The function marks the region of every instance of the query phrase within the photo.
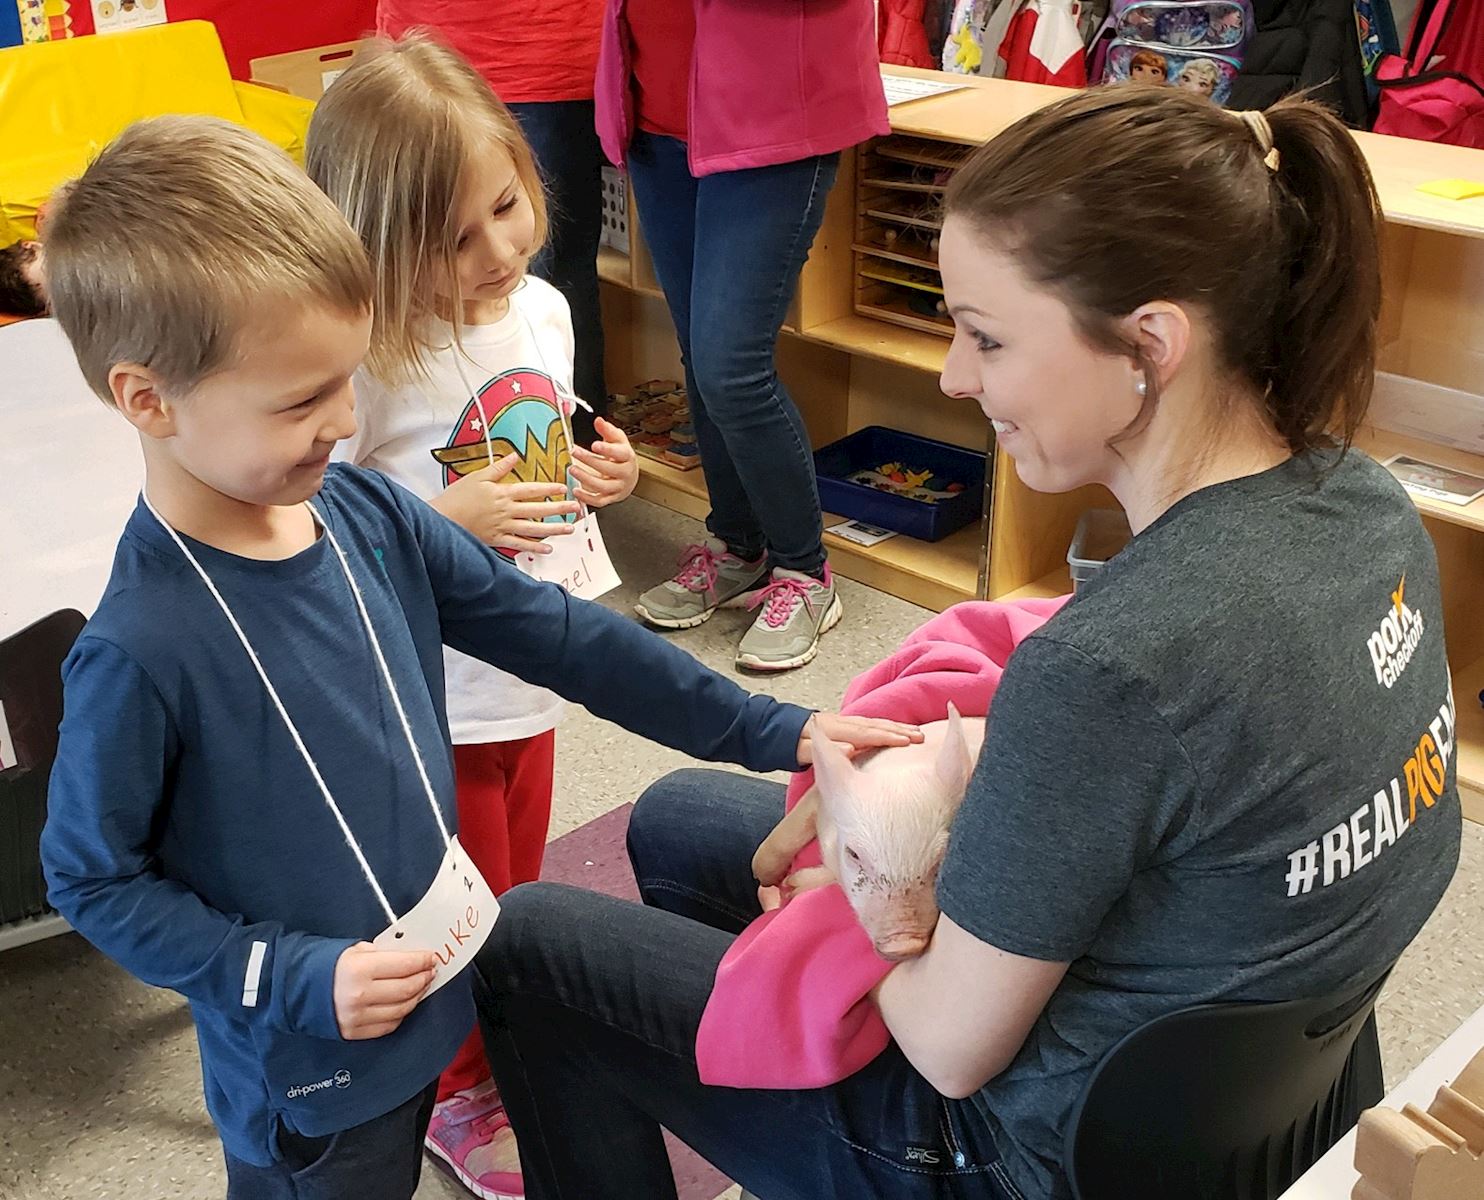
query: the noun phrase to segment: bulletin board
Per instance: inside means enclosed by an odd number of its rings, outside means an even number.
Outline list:
[[[233,77],[245,80],[250,77],[249,64],[252,58],[351,40],[374,29],[376,0],[241,0],[164,0],[170,21],[202,19],[212,22],[219,32]],[[72,33],[76,36],[94,33],[94,23],[89,0],[71,0]]]

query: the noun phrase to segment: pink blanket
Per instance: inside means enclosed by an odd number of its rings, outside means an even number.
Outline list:
[[[755,919],[724,956],[697,1035],[697,1056],[701,1080],[712,1085],[754,1088],[816,1088],[836,1083],[863,1067],[884,1049],[890,1037],[869,993],[893,966],[878,957],[838,885],[803,892],[783,907]],[[846,691],[842,712],[922,724],[945,719],[950,700],[966,716],[984,716],[1012,650],[1067,602],[1064,598],[1006,603],[973,602],[956,605],[912,633],[890,657],[856,678]],[[812,770],[794,775],[785,800],[790,809],[813,783]],[[810,843],[794,862],[794,870],[821,863],[817,843]]]

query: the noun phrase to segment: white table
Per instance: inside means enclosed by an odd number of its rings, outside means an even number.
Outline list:
[[[1484,1007],[1476,1012],[1384,1098],[1382,1105],[1399,1111],[1408,1102],[1425,1110],[1431,1103],[1439,1087],[1452,1081],[1484,1046]],[[1356,1133],[1353,1129],[1282,1195],[1279,1200],[1348,1200],[1359,1177],[1354,1165]]]
[[[136,432],[88,389],[59,327],[51,320],[34,320],[0,328],[0,637],[6,637],[52,612],[70,607],[91,615],[105,588],[118,538],[137,499],[144,473]],[[65,931],[69,926],[57,915],[0,926],[0,950]]]
[[[91,615],[106,585],[116,543],[140,492],[144,470],[136,432],[87,388],[60,328],[51,320],[34,320],[0,328],[0,637],[5,637],[53,611],[70,607]]]

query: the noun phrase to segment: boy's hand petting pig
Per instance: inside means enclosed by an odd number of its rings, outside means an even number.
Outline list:
[[[566,498],[566,484],[548,482],[505,482],[505,478],[520,463],[520,455],[513,453],[488,466],[460,478],[432,500],[432,507],[488,545],[498,549],[545,554],[552,552],[544,540],[552,536],[571,535],[573,525],[545,521],[550,516],[578,514],[581,505]]]
[[[819,738],[839,744],[838,749],[848,757],[873,749],[922,743],[923,735],[919,727],[887,720],[817,712],[805,726],[798,747],[797,758],[802,767],[816,762],[815,740]]]
[[[964,720],[950,704],[947,720],[924,725],[912,742],[886,742],[882,750],[853,764],[833,730],[815,746],[815,782],[759,847],[752,862],[764,911],[780,907],[800,892],[838,881],[879,956],[895,962],[924,952],[939,917],[933,890],[954,815],[961,803],[983,740],[984,719]],[[824,865],[787,874],[798,852],[817,836]]]
[[[639,467],[636,455],[624,431],[602,417],[596,417],[595,427],[602,440],[594,443],[591,449],[573,445],[571,474],[577,485],[574,495],[590,507],[599,508],[624,500],[633,492],[639,477]]]
[[[924,726],[925,741],[921,745],[878,753],[857,766],[831,744],[821,744],[815,771],[818,810],[815,823],[823,862],[838,880],[880,957],[897,962],[923,953],[939,918],[935,895],[936,878],[948,844],[951,824],[963,799],[984,738],[984,719],[965,721],[952,704],[947,705],[948,720]]]
[[[348,947],[337,960],[333,980],[333,1003],[341,1037],[349,1041],[382,1037],[394,1031],[418,1004],[434,978],[437,960],[432,952],[381,950],[365,942]]]

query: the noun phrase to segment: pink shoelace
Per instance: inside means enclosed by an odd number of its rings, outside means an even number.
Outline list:
[[[790,577],[780,577],[775,579],[751,598],[746,605],[749,610],[763,606],[763,619],[771,628],[780,628],[786,624],[800,603],[807,606],[812,615],[814,608],[814,601],[811,591],[811,582]]]
[[[683,587],[693,591],[701,590],[710,591],[715,589],[718,576],[718,557],[706,544],[692,544],[685,549],[679,559],[681,567],[675,581]],[[694,587],[698,583],[703,584],[701,588]]]

